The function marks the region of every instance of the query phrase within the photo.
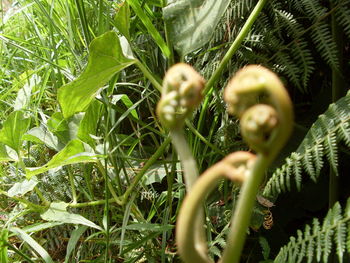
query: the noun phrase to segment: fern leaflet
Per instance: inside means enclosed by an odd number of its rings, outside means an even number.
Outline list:
[[[338,151],[337,142],[344,141],[346,145],[350,146],[350,90],[346,96],[342,98],[335,103],[331,104],[325,113],[319,116],[317,120],[312,126],[302,142],[296,151],[286,158],[286,162],[283,166],[276,170],[266,185],[263,194],[266,196],[272,196],[291,189],[290,188],[292,178],[293,176],[298,190],[301,188],[302,174],[303,169],[309,175],[312,180],[316,181],[323,166],[323,158],[325,155],[333,170],[337,172],[338,160]]]
[[[289,243],[283,247],[280,250],[274,261],[275,263],[296,262],[303,262],[306,258],[308,263],[313,262],[313,260],[327,262],[330,254],[332,251],[332,242],[335,241],[335,249],[339,262],[343,262],[344,252],[350,252],[349,240],[350,238],[350,233],[347,233],[347,230],[350,226],[350,199],[349,197],[344,214],[342,212],[340,204],[336,203],[328,212],[323,221],[322,228],[318,219],[313,220],[312,226],[306,225],[304,231],[298,230],[297,233],[297,238],[291,237]]]

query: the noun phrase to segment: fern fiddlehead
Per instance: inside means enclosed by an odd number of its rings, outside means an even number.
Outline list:
[[[250,148],[256,151],[257,155],[247,152],[239,152],[230,155],[203,173],[196,182],[191,191],[186,197],[182,205],[178,219],[176,235],[179,252],[185,262],[211,263],[211,259],[196,249],[195,231],[198,227],[193,228],[193,222],[196,218],[196,214],[208,191],[212,190],[216,181],[222,177],[242,183],[241,194],[232,221],[227,244],[220,263],[239,262],[240,255],[243,247],[244,241],[256,195],[266,169],[287,140],[291,132],[293,117],[291,102],[287,93],[277,76],[267,69],[260,66],[252,65],[241,69],[231,80],[225,90],[224,97],[228,105],[229,112],[240,117],[243,136]]]
[[[174,146],[179,156],[183,168],[187,192],[191,191],[191,189],[198,176],[198,170],[196,162],[188,145],[183,130],[184,122],[196,107],[200,104],[202,97],[202,93],[205,81],[191,66],[183,63],[178,63],[170,68],[167,72],[163,81],[162,96],[157,106],[157,114],[163,126],[168,129]],[[200,215],[196,220],[196,241],[197,245],[196,249],[201,253],[206,254],[207,248],[204,231],[202,227],[204,221],[202,208],[198,210]]]

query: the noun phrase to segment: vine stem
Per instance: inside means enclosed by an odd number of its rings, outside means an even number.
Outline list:
[[[253,24],[256,20],[261,11],[265,4],[266,4],[267,0],[259,0],[259,1],[254,8],[252,12],[248,18],[246,22],[237,36],[227,52],[221,61],[219,65],[210,78],[207,83],[203,94],[207,94],[211,87],[215,86],[214,85],[218,80],[222,72],[229,61],[240,46],[242,42],[248,34]]]
[[[251,212],[253,208],[258,190],[261,183],[266,170],[273,158],[273,156],[268,155],[258,154],[257,158],[252,171],[246,182],[244,182],[242,188],[239,200],[233,216],[231,222],[230,231],[228,235],[227,244],[223,254],[222,258],[218,263],[237,263],[239,262],[243,247],[245,242],[247,229],[248,229],[251,217]]]

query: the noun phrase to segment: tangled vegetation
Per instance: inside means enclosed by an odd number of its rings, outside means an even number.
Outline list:
[[[348,262],[350,258],[350,194],[347,177],[350,140],[349,100],[350,46],[350,0],[183,0],[119,0],[115,1],[99,0],[0,0],[0,39],[0,262],[129,262],[254,262]],[[278,87],[261,91],[257,83],[253,98],[244,90],[224,91],[240,73],[255,67],[247,64],[256,64],[264,74],[257,80],[279,75]],[[285,119],[280,116],[281,109],[289,108],[287,95],[275,100],[274,92],[283,85],[286,89],[294,106],[295,120],[290,112]],[[246,107],[262,101],[263,107],[258,109],[258,118]],[[245,190],[251,174],[257,174],[258,179],[252,183],[256,190]],[[282,135],[276,135],[273,128],[282,129]],[[293,126],[293,132],[288,140],[289,126]],[[198,211],[197,216],[187,217],[193,211]],[[176,74],[176,66],[184,67]],[[237,85],[245,88],[247,81]],[[249,117],[242,117],[247,110]]]

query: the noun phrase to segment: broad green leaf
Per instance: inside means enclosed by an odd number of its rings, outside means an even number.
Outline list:
[[[148,32],[162,51],[165,56],[168,57],[170,56],[170,50],[169,48],[160,34],[153,24],[151,20],[144,11],[140,4],[140,0],[127,0],[128,3],[142,22],[146,28],[147,28]]]
[[[46,250],[30,236],[22,230],[18,228],[14,227],[13,227],[9,229],[11,230],[10,231],[17,235],[19,237],[35,250],[42,258],[46,263],[54,263],[54,262]]]
[[[103,111],[103,105],[100,101],[94,100],[90,105],[85,114],[81,122],[80,123],[78,130],[78,135],[77,135],[79,139],[87,143],[91,146],[95,145],[94,144],[94,139],[89,135],[95,135],[97,130],[99,121],[101,117],[101,115]]]
[[[78,228],[73,231],[70,238],[68,242],[66,255],[65,258],[65,263],[69,263],[69,259],[72,252],[76,247],[76,245],[78,242],[81,236],[87,229],[87,227],[85,226],[79,226]]]
[[[68,204],[63,202],[56,202],[58,203],[53,202],[55,203],[51,203],[50,207],[47,211],[40,215],[43,220],[50,221],[52,221],[64,223],[77,224],[83,225],[94,228],[99,230],[103,229],[91,221],[82,216],[78,214],[68,213],[67,208]]]
[[[8,230],[6,229],[2,229],[0,235],[0,262],[3,263],[8,263],[8,251],[7,247],[8,237]]]
[[[0,162],[14,161],[18,161],[18,156],[15,150],[9,147],[2,143],[0,143]]]
[[[111,102],[112,104],[116,104],[117,102],[121,100],[125,106],[129,109],[134,105],[132,101],[130,99],[126,94],[118,94],[113,96]],[[136,109],[132,109],[130,113],[134,118],[139,119]]]
[[[23,137],[25,140],[34,142],[38,143],[42,143],[46,145],[48,147],[54,150],[59,151],[64,148],[64,144],[60,142],[56,136],[45,128],[41,126],[39,127],[35,127],[29,130]]]
[[[78,133],[79,127],[83,118],[84,118],[84,113],[79,113],[75,114],[68,119],[65,119],[62,113],[60,112],[55,112],[50,118],[47,122],[47,125],[50,131],[56,136],[57,136],[60,143],[65,145],[66,144],[70,141],[78,138]]]
[[[218,23],[228,6],[230,2],[229,0],[173,0],[168,2],[167,6],[163,8],[163,15],[165,20],[169,27],[169,37],[175,48],[181,56],[183,56],[205,45],[211,38]]]
[[[41,80],[41,78],[35,74],[33,74],[30,78],[18,92],[17,95],[14,105],[14,110],[18,110],[25,109],[29,104],[32,92],[32,90]]]
[[[3,127],[0,131],[0,142],[1,142],[9,146],[18,152],[19,152],[22,141],[22,137],[24,134],[29,128],[30,123],[30,119],[25,117],[23,112],[19,111],[15,111],[10,114],[6,120],[3,125]]]
[[[25,179],[21,182],[18,182],[13,185],[8,191],[8,195],[11,197],[18,195],[21,196],[33,190],[34,188],[38,183],[38,181],[36,177],[34,176],[30,179]]]
[[[136,62],[136,60],[125,56],[116,33],[112,31],[110,31],[94,39],[91,43],[89,50],[90,52],[87,66],[83,73],[75,80],[62,87],[58,90],[58,100],[61,106],[64,118],[67,118],[71,116],[75,113],[85,111],[98,92],[99,88],[103,86],[114,74]]]
[[[34,168],[26,168],[26,172],[28,179],[35,175],[45,172],[51,169],[59,167],[70,164],[89,162],[96,162],[100,156],[94,153],[94,152],[90,146],[77,139],[76,139],[69,142],[62,150],[52,157],[52,158],[48,163],[43,166]]]
[[[130,9],[128,4],[126,1],[122,3],[114,18],[114,23],[116,27],[119,31],[122,34],[128,39],[130,39],[129,29],[130,27]]]

